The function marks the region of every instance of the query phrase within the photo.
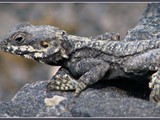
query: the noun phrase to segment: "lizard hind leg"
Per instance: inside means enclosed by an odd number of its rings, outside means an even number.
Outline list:
[[[63,91],[68,90],[75,90],[76,88],[76,84],[77,86],[78,82],[72,78],[67,74],[61,75],[62,74],[58,74],[54,77],[54,81],[53,79],[49,84],[48,82],[47,89],[48,91],[55,90],[65,90]]]
[[[150,100],[154,102],[160,102],[160,70],[159,70],[151,76],[151,81],[149,83],[149,88],[153,89],[152,90],[150,96]]]

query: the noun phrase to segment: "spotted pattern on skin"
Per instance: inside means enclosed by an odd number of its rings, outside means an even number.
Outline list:
[[[71,76],[75,82],[78,78],[78,83],[76,84],[71,83],[68,81],[66,85],[63,77],[61,81],[61,85],[58,84],[60,83],[55,81],[49,86],[58,89],[76,89],[76,94],[78,94],[90,85],[94,84],[102,78],[107,74],[108,79],[117,77],[117,74],[124,77],[134,78],[137,75],[142,75],[146,78],[148,77],[144,71],[153,71],[160,67],[160,39],[152,39],[137,41],[126,42],[122,41],[116,41],[96,40],[92,40],[86,37],[82,37],[65,34],[63,31],[58,28],[50,26],[36,26],[32,25],[28,26],[22,25],[13,29],[8,34],[4,39],[9,43],[8,45],[4,44],[0,46],[2,50],[15,54],[36,60],[36,61],[51,65],[61,65],[67,72],[66,73],[72,73]],[[19,32],[25,32],[27,41],[25,41],[27,45],[19,44],[15,45],[16,41],[12,42],[12,35]],[[47,48],[44,46],[39,46],[39,42],[44,41],[49,40],[51,47]],[[59,70],[58,73],[62,75],[62,76],[66,74],[64,72]],[[131,75],[136,72],[138,74]],[[13,43],[13,45],[9,45]],[[35,44],[28,44],[33,43]]]
[[[24,55],[25,58],[32,59],[31,56],[27,55]]]
[[[48,50],[46,49],[39,49],[41,50],[36,49],[31,46],[27,45],[20,46],[16,46],[10,45],[12,46],[8,46],[8,49],[11,49],[12,47],[13,51],[15,51],[19,49],[22,51],[35,52],[46,52]]]
[[[43,57],[43,53],[34,53],[34,57],[36,58],[40,57],[38,58],[41,58]]]

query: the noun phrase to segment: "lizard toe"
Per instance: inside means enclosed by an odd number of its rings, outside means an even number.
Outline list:
[[[74,92],[74,96],[77,96],[88,86],[82,82],[81,82],[77,84],[75,94]]]

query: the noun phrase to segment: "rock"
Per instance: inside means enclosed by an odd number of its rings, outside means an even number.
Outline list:
[[[124,39],[124,41],[129,41],[142,40],[153,39],[160,38],[160,12],[159,14],[160,8],[160,3],[149,3],[144,13],[143,14],[143,15],[138,24],[133,29],[129,30],[127,34]]]
[[[107,81],[104,83],[100,82],[82,92],[79,97],[74,97],[72,91],[70,92],[51,91],[49,92],[46,91],[46,86],[49,81],[39,81],[31,84],[27,84],[19,90],[17,94],[10,101],[1,103],[0,106],[0,117],[136,117],[159,117],[160,108],[153,103],[147,100],[148,95],[145,99],[143,97],[146,92],[142,90],[140,92],[142,96],[130,94],[134,92],[136,93],[141,89],[133,89],[137,86],[143,88],[138,82],[132,81],[135,84],[121,80],[115,80],[113,85],[113,81]],[[126,91],[125,88],[126,85],[132,89]],[[114,84],[118,84],[115,88]]]

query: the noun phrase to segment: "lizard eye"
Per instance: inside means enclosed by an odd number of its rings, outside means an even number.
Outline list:
[[[16,34],[13,38],[16,42],[18,44],[20,44],[24,42],[25,40],[25,34],[21,33],[20,34]]]
[[[49,43],[45,41],[41,41],[40,44],[41,46],[45,48],[49,47]]]

